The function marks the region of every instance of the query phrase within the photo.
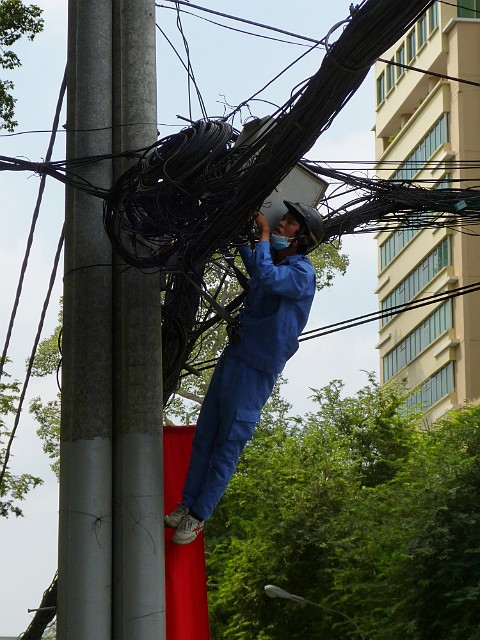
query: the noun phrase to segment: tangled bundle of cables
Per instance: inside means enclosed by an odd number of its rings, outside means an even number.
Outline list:
[[[358,196],[325,216],[325,241],[350,233],[375,233],[409,228],[413,229],[447,227],[461,229],[480,224],[480,195],[477,187],[466,188],[455,188],[451,179],[433,188],[392,180],[373,179],[346,173],[307,162],[308,168],[322,176],[343,183],[356,191]]]
[[[344,32],[334,45],[327,45],[327,53],[318,72],[291,95],[289,100],[272,116],[272,126],[266,128],[251,145],[233,149],[232,128],[224,122],[201,121],[183,132],[160,141],[151,153],[117,183],[108,196],[105,211],[105,225],[115,248],[126,261],[138,267],[157,267],[174,270],[178,264],[207,259],[241,232],[254,210],[258,208],[331,123],[362,82],[374,61],[405,32],[426,8],[429,0],[414,0],[406,4],[399,1],[369,0],[352,13]]]
[[[233,128],[223,121],[199,121],[179,133],[167,137],[157,142],[147,155],[121,177],[109,193],[105,201],[104,218],[106,230],[116,251],[128,263],[141,268],[158,267],[168,270],[176,270],[178,265],[184,263],[186,256],[194,253],[197,240],[215,224],[216,212],[231,199],[234,183],[228,179],[224,159],[230,152],[233,142]]]

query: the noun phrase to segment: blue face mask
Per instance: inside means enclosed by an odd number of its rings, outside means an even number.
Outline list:
[[[278,250],[284,249],[289,247],[291,242],[295,238],[290,238],[280,235],[273,233],[270,238],[270,243],[273,249]]]

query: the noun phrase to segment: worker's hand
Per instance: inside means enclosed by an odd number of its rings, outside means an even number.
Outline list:
[[[264,215],[259,211],[256,215],[255,222],[259,230],[260,234],[259,241],[269,241],[270,237],[270,227],[268,222]]]

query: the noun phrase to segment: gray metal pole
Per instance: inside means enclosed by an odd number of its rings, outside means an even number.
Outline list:
[[[110,268],[111,248],[102,226],[102,201],[67,187],[66,205],[61,447],[58,604],[58,637],[67,640],[111,640],[111,517],[112,513],[111,428],[112,419],[111,348],[112,285]],[[111,59],[111,0],[69,0],[68,57],[67,151],[67,159],[111,151],[111,90],[112,82]],[[109,187],[112,179],[111,161],[107,161],[80,169],[75,172],[99,187]]]
[[[117,267],[114,276],[114,358],[115,365],[114,392],[115,401],[114,428],[114,618],[114,640],[161,640],[165,635],[162,429],[162,383],[160,274],[144,274],[133,268],[125,270]],[[114,14],[114,97],[115,151],[143,148],[156,140],[155,0],[113,0]],[[125,161],[115,168],[116,177],[129,166]]]

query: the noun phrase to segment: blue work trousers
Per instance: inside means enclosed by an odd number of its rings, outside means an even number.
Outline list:
[[[270,395],[278,375],[260,371],[249,366],[237,358],[229,357],[228,348],[222,356],[215,369],[199,415],[192,447],[192,453],[181,502],[204,521],[209,518],[223,495],[235,470],[240,456],[247,442],[252,438],[255,425],[260,420],[260,412]]]

